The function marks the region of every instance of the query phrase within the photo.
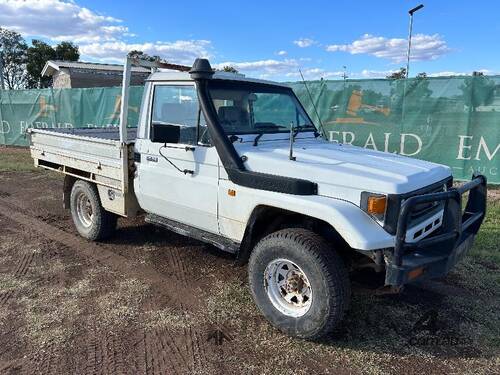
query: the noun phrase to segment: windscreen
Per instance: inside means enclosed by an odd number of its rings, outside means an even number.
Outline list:
[[[289,132],[291,127],[298,131],[315,131],[314,126],[301,105],[296,98],[292,90],[284,87],[236,81],[221,81],[213,80],[209,85],[209,92],[215,108],[218,119],[226,134],[260,134]]]

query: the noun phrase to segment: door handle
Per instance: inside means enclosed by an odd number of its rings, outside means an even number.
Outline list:
[[[147,161],[154,162],[158,162],[158,157],[152,156],[147,156],[146,159]]]

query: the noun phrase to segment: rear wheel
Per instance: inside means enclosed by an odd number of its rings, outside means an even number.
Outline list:
[[[254,299],[260,310],[272,324],[289,335],[310,339],[316,339],[328,333],[341,322],[350,300],[350,285],[346,269],[340,256],[318,235],[308,230],[295,228],[281,230],[265,237],[257,244],[251,255],[249,262],[249,281]]]
[[[107,211],[102,207],[96,187],[92,184],[83,180],[77,180],[74,184],[71,191],[70,202],[71,214],[76,228],[80,235],[90,240],[101,240],[109,237],[115,230],[117,222],[117,215],[111,213]]]

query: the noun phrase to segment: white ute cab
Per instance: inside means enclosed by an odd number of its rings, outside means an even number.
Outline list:
[[[176,67],[180,72],[154,71],[146,82],[138,128],[127,128],[128,83],[132,64],[172,68],[162,63],[147,63],[128,58],[124,73],[122,112],[119,129],[31,129],[31,150],[36,166],[65,173],[64,204],[70,208],[78,232],[87,239],[98,240],[111,236],[118,216],[131,217],[144,212],[146,221],[209,243],[234,254],[241,263],[248,263],[249,284],[256,304],[271,323],[290,335],[311,339],[325,335],[341,322],[350,302],[350,271],[370,267],[385,274],[385,285],[397,289],[412,281],[445,275],[471,247],[486,211],[486,179],[480,175],[454,189],[450,168],[434,163],[327,141],[304,109],[291,88],[283,84],[246,78],[238,74],[214,72],[207,60],[198,58],[192,67]],[[462,208],[462,196],[466,191],[469,197]]]

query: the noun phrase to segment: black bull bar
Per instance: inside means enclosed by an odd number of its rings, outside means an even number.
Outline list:
[[[486,211],[487,179],[482,175],[473,175],[472,180],[458,187],[442,192],[419,195],[408,198],[402,205],[398,221],[394,249],[386,268],[386,285],[400,286],[415,279],[430,278],[444,276],[462,257],[472,245],[473,240],[483,221]],[[417,204],[435,202],[444,201],[442,226],[434,233],[418,242],[406,242],[406,235],[412,210]],[[469,193],[465,208],[462,212],[462,202],[463,194]]]

